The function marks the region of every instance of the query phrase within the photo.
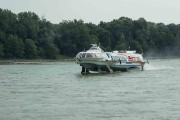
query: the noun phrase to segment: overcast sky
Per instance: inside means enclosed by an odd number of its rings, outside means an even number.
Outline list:
[[[126,17],[133,18],[131,19],[136,20],[142,17],[149,21],[157,23],[161,22],[167,24],[173,23],[178,24],[180,24],[180,0],[0,0],[0,8],[7,9],[11,10],[14,13],[29,11],[35,12],[40,18],[43,16],[48,20],[52,22],[53,23],[58,23],[64,20],[82,19],[85,22],[91,22],[97,24],[101,21],[108,22],[114,20],[112,19],[117,19],[123,16]]]

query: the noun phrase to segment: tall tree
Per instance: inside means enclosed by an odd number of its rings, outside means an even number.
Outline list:
[[[39,28],[39,21],[40,21],[38,16],[35,13],[31,12],[22,12],[18,14],[18,36],[19,36],[24,39],[24,40],[28,38],[31,39],[36,39]]]
[[[90,36],[88,27],[86,26],[82,20],[76,20],[72,21],[63,21],[63,22],[59,24],[58,34],[60,34],[62,38],[61,40],[61,44],[60,49],[62,54],[65,55],[73,55],[80,51],[84,50],[89,48],[92,41],[97,40],[95,37],[91,36]],[[91,39],[92,37],[96,39]]]
[[[23,57],[24,53],[24,44],[20,38],[15,35],[9,35],[6,41],[5,42],[4,49],[4,53],[6,58],[23,58],[24,56]]]
[[[4,49],[3,44],[0,44],[0,58],[3,58],[4,54]]]
[[[26,39],[25,42],[25,57],[28,59],[33,59],[37,58],[38,53],[37,50],[37,46],[36,46],[34,41],[31,39]]]

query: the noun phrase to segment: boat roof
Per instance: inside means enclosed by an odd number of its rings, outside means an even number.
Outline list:
[[[88,50],[85,52],[90,53],[97,53],[100,52],[98,53],[105,52],[96,44],[90,44],[93,46]]]
[[[136,50],[128,50],[122,51],[123,50],[119,51],[113,51],[113,53],[124,53],[131,54],[135,54],[136,52]]]
[[[135,54],[137,52],[134,50],[130,50],[132,51],[126,51],[127,54]]]

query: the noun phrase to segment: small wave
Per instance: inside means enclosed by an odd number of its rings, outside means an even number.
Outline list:
[[[13,73],[9,73],[12,74],[20,74],[16,72],[11,72]]]

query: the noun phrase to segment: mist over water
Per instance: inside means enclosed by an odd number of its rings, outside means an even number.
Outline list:
[[[149,70],[160,70],[167,69],[171,69],[172,67],[164,65],[157,65],[150,63],[149,64],[145,64],[144,69],[144,70],[148,71]]]
[[[45,63],[34,65],[19,64],[15,65],[0,65],[0,120],[30,120],[34,119],[43,120],[117,120],[153,120],[151,119],[160,120],[176,120],[180,119],[180,73],[180,58],[175,59],[149,59],[149,64],[145,64],[144,71],[140,69],[132,69],[125,72],[115,72],[111,74],[108,73],[81,75],[81,67],[74,62],[63,62]]]

